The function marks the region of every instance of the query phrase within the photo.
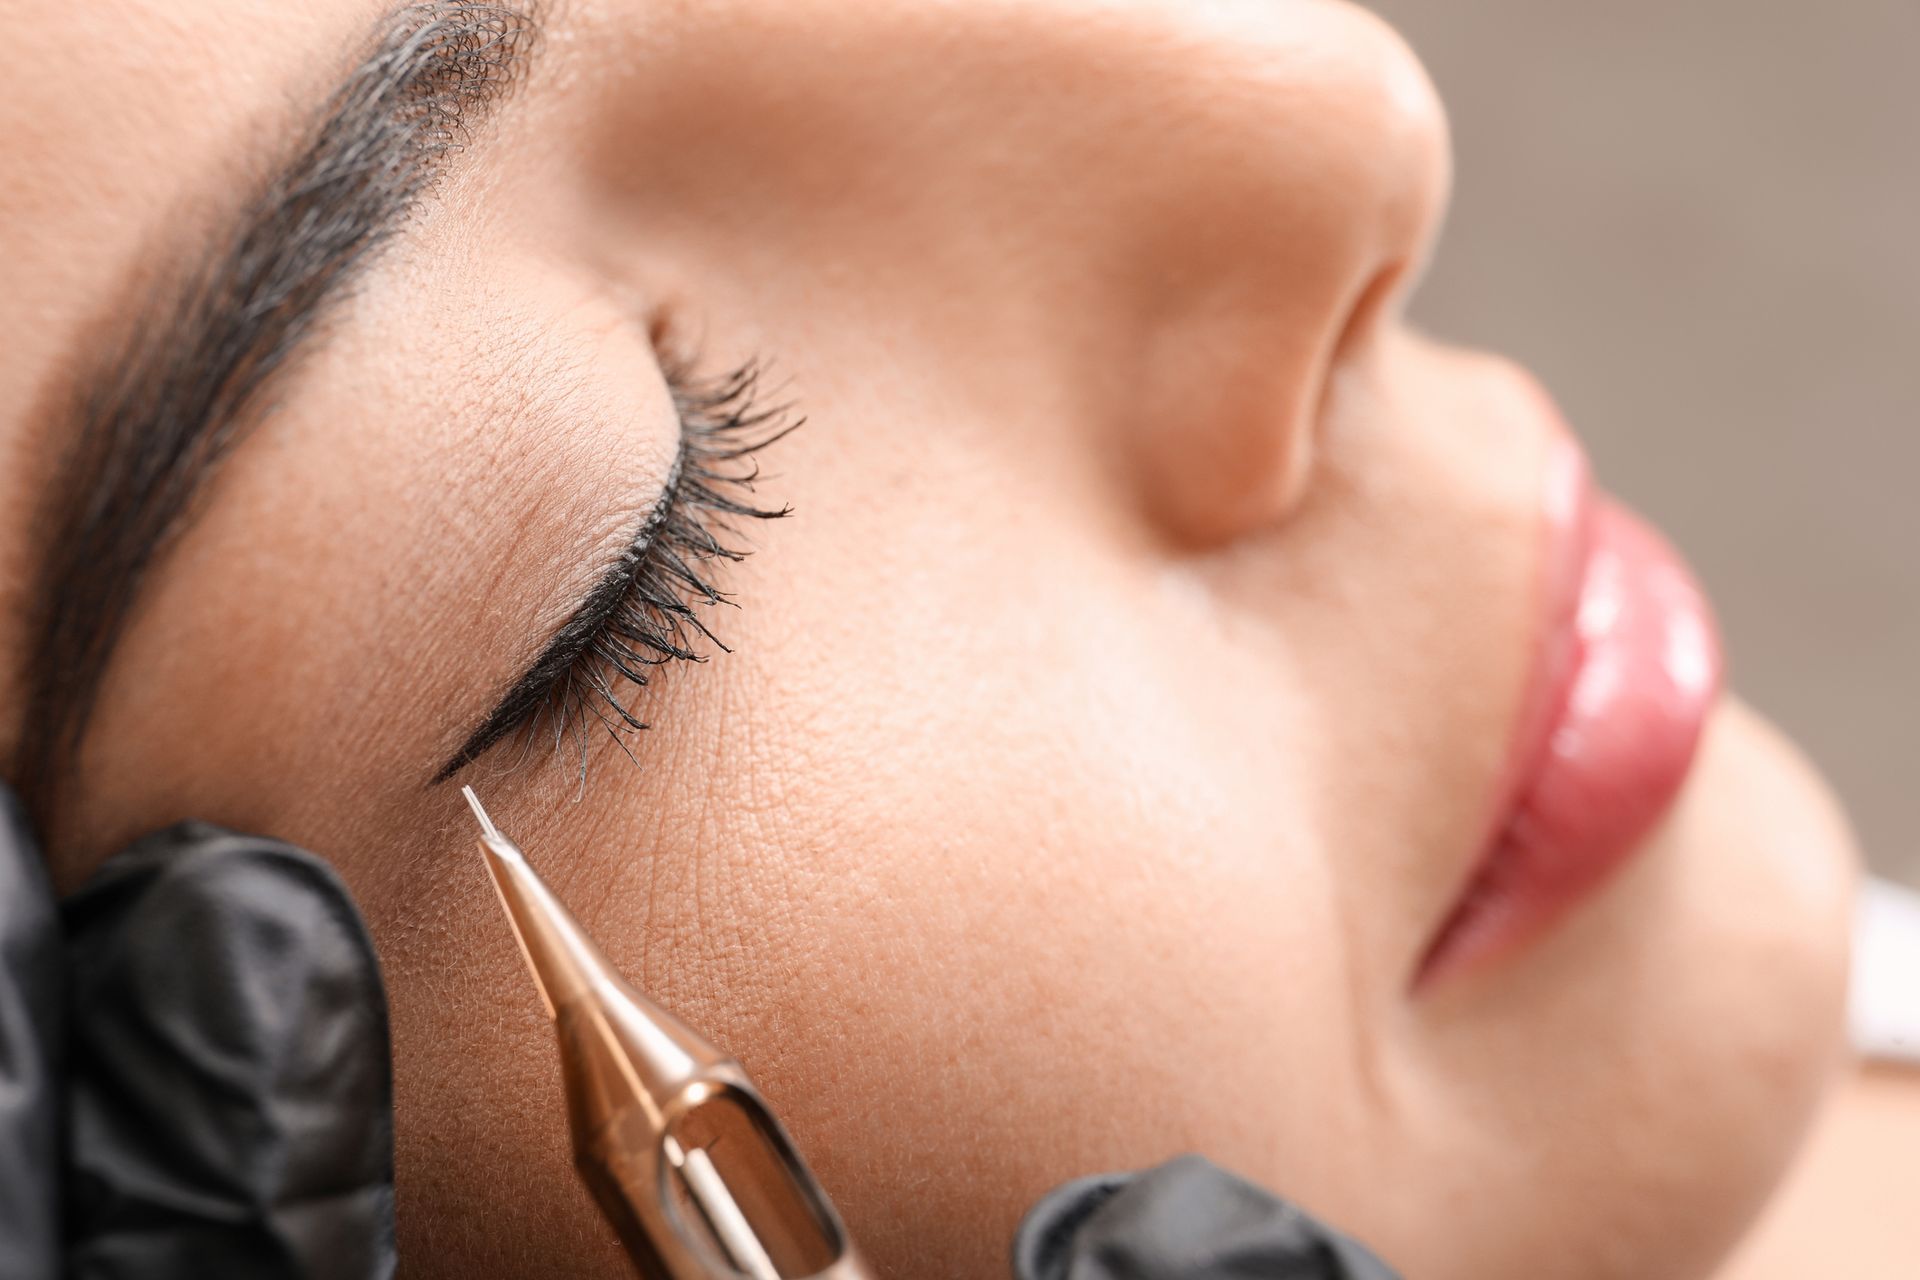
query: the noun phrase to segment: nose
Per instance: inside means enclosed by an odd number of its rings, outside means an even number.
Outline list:
[[[1306,3],[1200,7],[1186,40],[1205,39],[1186,63],[1163,48],[1153,60],[1167,106],[1133,150],[1137,165],[1165,175],[1169,207],[1143,261],[1146,314],[1128,427],[1141,495],[1157,520],[1184,542],[1211,546],[1285,518],[1305,493],[1329,388],[1370,356],[1381,328],[1396,322],[1404,295],[1421,267],[1442,216],[1451,175],[1445,115],[1422,67],[1400,37],[1376,17],[1346,3]]]
[[[569,96],[590,187],[591,224],[567,223],[563,239],[646,280],[649,292],[693,299],[715,326],[764,331],[773,317],[806,316],[779,336],[779,348],[855,368],[881,350],[912,350],[916,376],[947,379],[937,394],[991,406],[1004,420],[1045,422],[1046,438],[1021,441],[1038,475],[1037,447],[1077,482],[1092,468],[1178,544],[1217,544],[1285,517],[1305,490],[1326,389],[1366,359],[1420,265],[1444,207],[1450,166],[1445,119],[1424,70],[1396,33],[1347,0],[1003,0],[955,6],[913,0],[660,6],[629,2],[583,7],[600,24],[568,45],[587,91]],[[867,339],[826,355],[839,333]]]

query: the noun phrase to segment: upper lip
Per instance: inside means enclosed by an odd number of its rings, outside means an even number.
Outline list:
[[[1533,656],[1502,770],[1480,844],[1481,856],[1500,835],[1534,762],[1545,748],[1579,661],[1575,622],[1584,579],[1594,503],[1592,475],[1584,452],[1570,433],[1561,430],[1554,438],[1542,505],[1539,566],[1536,575],[1536,602]]]
[[[1535,558],[1530,658],[1502,764],[1492,783],[1478,837],[1460,864],[1451,869],[1439,910],[1413,959],[1417,971],[1425,962],[1467,888],[1506,830],[1533,764],[1547,746],[1579,658],[1575,624],[1583,582],[1595,500],[1591,470],[1584,451],[1545,392],[1530,382],[1527,391],[1542,407],[1548,439],[1547,460],[1542,469]]]

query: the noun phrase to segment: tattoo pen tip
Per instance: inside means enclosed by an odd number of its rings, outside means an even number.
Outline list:
[[[486,836],[494,838],[498,837],[498,831],[470,785],[462,785],[462,794],[472,810]]]

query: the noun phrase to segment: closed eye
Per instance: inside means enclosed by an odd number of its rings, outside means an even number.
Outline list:
[[[505,739],[524,735],[527,745],[550,735],[557,755],[570,739],[578,743],[580,776],[584,783],[591,729],[604,731],[629,754],[628,733],[649,727],[629,706],[633,688],[646,687],[657,668],[676,661],[705,662],[704,646],[728,650],[703,620],[702,610],[735,601],[712,581],[714,561],[739,561],[748,553],[733,545],[740,521],[783,518],[791,508],[762,506],[754,499],[758,452],[802,424],[790,402],[761,406],[762,365],[754,359],[718,376],[700,376],[684,360],[666,359],[661,362],[680,421],[680,446],[667,483],[616,562],[604,570],[586,596],[432,779],[431,786],[446,781]]]

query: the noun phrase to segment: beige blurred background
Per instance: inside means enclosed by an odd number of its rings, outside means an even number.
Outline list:
[[[1436,334],[1511,353],[1542,375],[1589,446],[1601,479],[1663,526],[1697,566],[1718,606],[1737,687],[1802,742],[1839,788],[1876,868],[1920,886],[1920,331],[1920,4],[1912,0],[1618,0],[1594,5],[1535,0],[1374,0],[1424,57],[1451,111],[1457,159],[1456,198],[1441,251],[1413,313]]]

